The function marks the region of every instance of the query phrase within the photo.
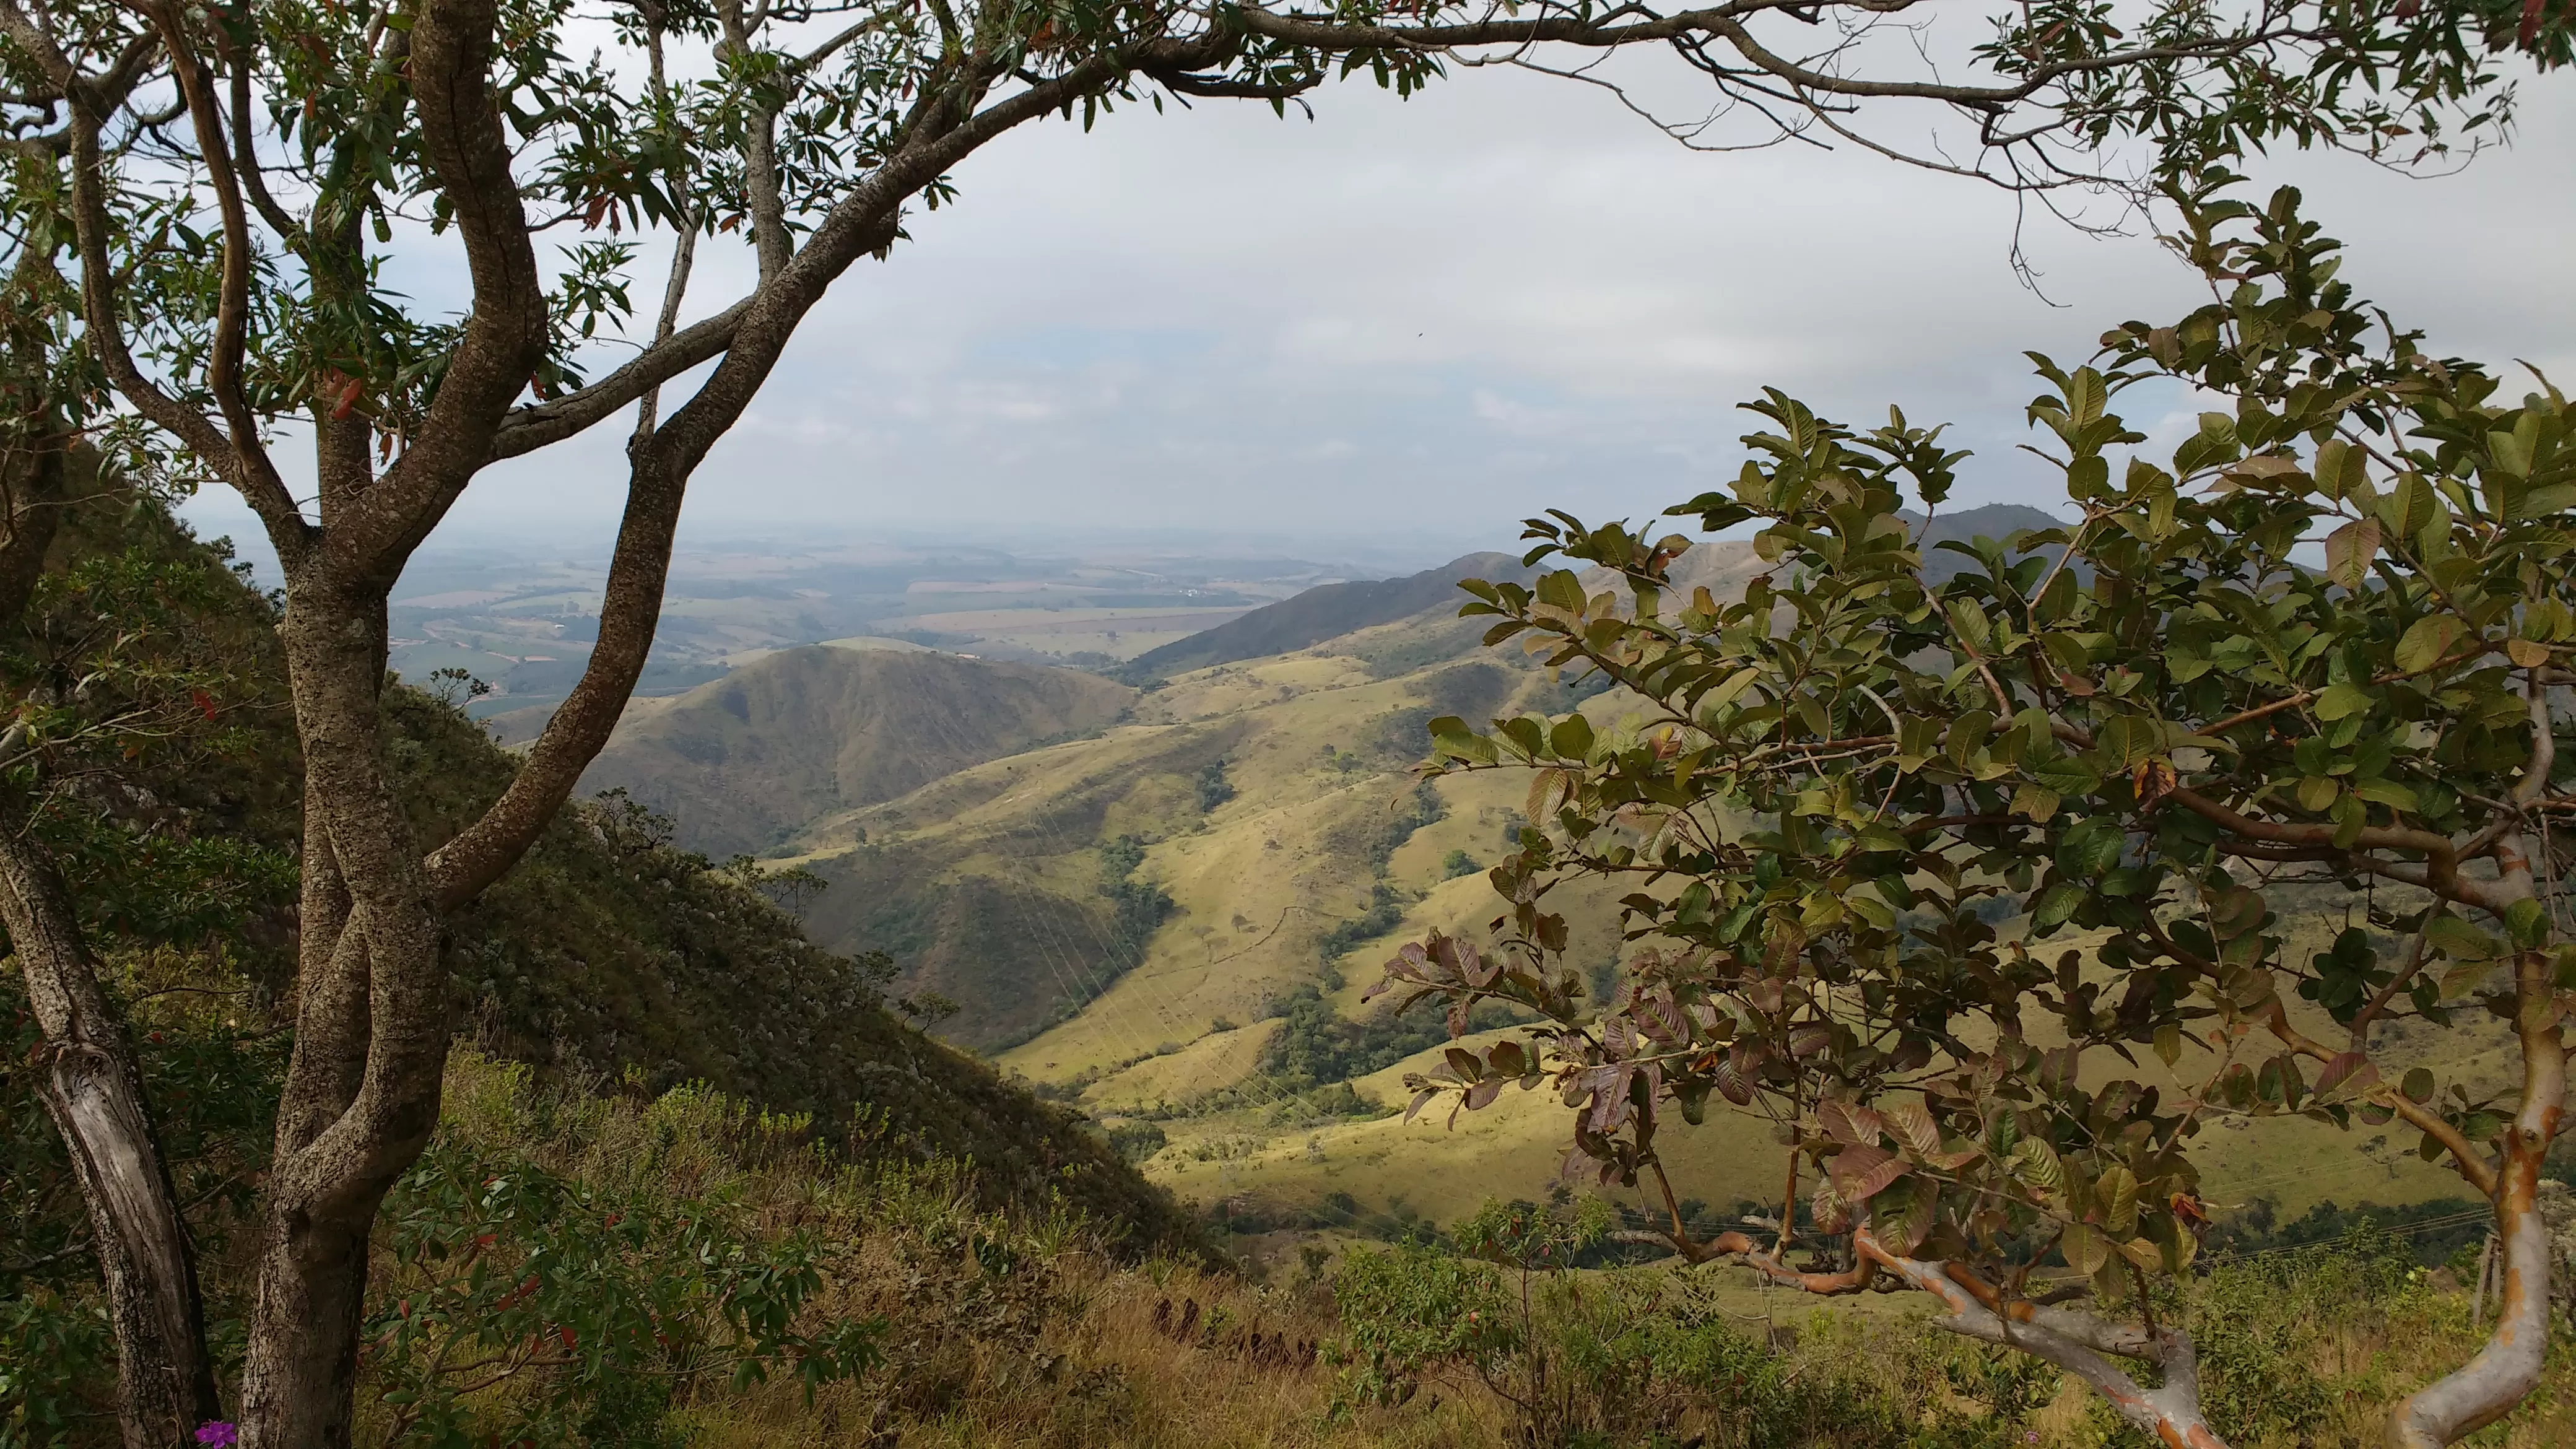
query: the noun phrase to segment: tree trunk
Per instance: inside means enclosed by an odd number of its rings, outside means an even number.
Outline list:
[[[2391,1413],[2386,1439],[2393,1449],[2439,1449],[2509,1414],[2539,1384],[2549,1335],[2551,1241],[2538,1204],[2540,1173],[2562,1116],[2568,1085],[2565,1049],[2548,956],[2525,950],[2516,962],[2518,1006],[2515,1020],[2525,1069],[2519,1109],[2507,1131],[2494,1202],[2501,1283],[2495,1296],[2499,1319],[2490,1340],[2470,1362],[2400,1402]]]
[[[2484,1310],[2493,1270],[2496,1240],[2491,1228],[2483,1240],[2477,1268],[2472,1300],[2471,1327],[2475,1328],[2483,1323]]]
[[[196,1427],[221,1416],[205,1338],[203,1312],[192,1247],[151,1122],[132,1048],[103,991],[60,873],[27,833],[24,813],[12,802],[0,814],[0,914],[24,971],[44,1041],[39,1094],[64,1141],[85,1202],[117,1347],[120,1430],[127,1449],[166,1449],[188,1443]]]
[[[243,1431],[250,1449],[345,1449],[350,1440],[370,1229],[383,1198],[424,1149],[435,1126],[448,1034],[444,975],[436,913],[417,845],[390,784],[381,749],[385,589],[371,584],[341,589],[328,580],[297,579],[283,629],[306,768],[306,905],[321,906],[300,940],[296,1046],[284,1089],[243,1384]]]

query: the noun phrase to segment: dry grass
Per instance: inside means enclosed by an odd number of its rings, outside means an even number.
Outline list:
[[[793,1387],[777,1386],[722,1404],[689,1411],[683,1421],[705,1449],[788,1449],[792,1446],[1030,1446],[1034,1449],[1307,1449],[1386,1445],[1418,1449],[1481,1449],[1501,1443],[1505,1426],[1493,1403],[1454,1400],[1333,1416],[1334,1370],[1327,1365],[1258,1360],[1226,1339],[1185,1341],[1155,1325],[1155,1306],[1198,1303],[1201,1321],[1252,1327],[1295,1343],[1317,1341],[1334,1329],[1328,1303],[1184,1270],[1156,1275],[1088,1259],[1066,1265],[1063,1285],[1082,1309],[1026,1345],[960,1345],[928,1368],[825,1389],[810,1407]]]
[[[800,1145],[799,1123],[764,1119],[710,1092],[680,1092],[654,1101],[541,1094],[523,1073],[461,1052],[451,1066],[443,1135],[496,1161],[520,1160],[611,1191],[687,1195],[755,1234],[819,1233],[830,1243],[825,1290],[803,1310],[809,1322],[879,1319],[883,1365],[808,1397],[792,1380],[738,1389],[701,1379],[634,1444],[739,1449],[1035,1446],[1039,1449],[1503,1449],[1524,1444],[1509,1408],[1456,1361],[1427,1364],[1413,1396],[1391,1407],[1349,1404],[1333,1345],[1353,1342],[1332,1290],[1338,1271],[1291,1239],[1268,1283],[1170,1258],[1121,1262],[1078,1216],[1062,1211],[1010,1217],[976,1208],[960,1167],[935,1161],[840,1168]],[[2144,1449],[2093,1396],[2040,1365],[1938,1332],[1919,1294],[1827,1302],[1751,1284],[1739,1271],[1647,1268],[1559,1279],[1537,1333],[1559,1358],[1633,1387],[1639,1354],[1657,1358],[1663,1420],[1719,1449]],[[2388,1258],[2309,1252],[2226,1269],[2167,1306],[2200,1335],[2211,1415],[2236,1449],[2360,1449],[2377,1444],[2385,1405],[2476,1351],[2464,1296]],[[2533,1449],[2576,1441],[2576,1369],[2562,1352],[2525,1408],[2469,1442],[2477,1449]]]

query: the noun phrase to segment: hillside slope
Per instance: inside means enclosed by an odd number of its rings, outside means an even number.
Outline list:
[[[1638,718],[1633,697],[1550,679],[1515,650],[1480,647],[1481,625],[1448,601],[1284,654],[1181,673],[1137,701],[1132,722],[1096,738],[974,766],[906,796],[823,822],[797,843],[829,886],[807,915],[818,940],[892,950],[910,981],[955,997],[965,1010],[943,1029],[1105,1118],[1151,1123],[1146,1173],[1181,1194],[1262,1221],[1354,1226],[1365,1215],[1457,1216],[1492,1194],[1544,1197],[1566,1149],[1566,1116],[1544,1095],[1506,1100],[1449,1128],[1437,1113],[1406,1123],[1371,1106],[1402,1104],[1404,1075],[1437,1066],[1446,1037],[1431,1012],[1397,1019],[1358,1000],[1395,944],[1433,929],[1479,937],[1504,907],[1484,877],[1526,809],[1527,777],[1508,772],[1449,775],[1424,791],[1408,778],[1432,715],[1583,711],[1604,734]],[[2325,1197],[2407,1203],[2457,1192],[2450,1177],[2378,1142],[2358,1144],[2326,1125],[2231,1121],[2201,1149],[2214,1186],[2232,1201],[2261,1195],[2293,1213]],[[1762,1121],[1730,1110],[1660,1146],[1697,1197],[1718,1204],[1776,1196],[1784,1157]],[[1550,895],[1572,924],[1570,960],[1600,994],[1616,989],[1623,954],[1612,887],[1576,881]],[[1101,867],[1104,844],[1134,837],[1134,874],[1172,904],[1141,942],[1118,939]],[[1676,562],[1674,580],[1731,599],[1767,567],[1747,540],[1702,543]],[[1927,539],[1993,537],[2056,520],[2003,504],[1935,518]],[[2476,1081],[2494,1073],[2481,1041],[2459,1043],[2447,1065]]]
[[[459,1022],[472,1024],[489,1048],[560,1071],[637,1072],[650,1090],[701,1080],[775,1110],[809,1112],[841,1133],[863,1124],[886,1148],[969,1160],[992,1199],[1038,1205],[1059,1191],[1140,1248],[1188,1236],[1189,1226],[1073,1112],[1038,1101],[982,1064],[895,1021],[883,1004],[884,973],[809,943],[794,917],[763,895],[752,878],[710,871],[704,858],[673,847],[667,826],[639,807],[570,806],[517,868],[453,920],[450,966]],[[503,788],[516,761],[456,711],[408,691],[395,700],[424,844],[442,838]]]
[[[670,843],[668,828],[640,808],[578,804],[560,814],[517,868],[447,922],[451,1018],[460,1033],[572,1083],[615,1081],[638,1091],[702,1081],[772,1112],[811,1113],[828,1140],[916,1159],[935,1154],[969,1160],[988,1199],[1044,1208],[1062,1196],[1136,1248],[1192,1240],[1196,1230],[1077,1114],[1037,1100],[983,1065],[894,1020],[882,1003],[883,970],[815,947],[753,877],[720,871]],[[73,881],[85,922],[118,990],[216,1002],[249,1041],[278,1048],[292,1017],[300,778],[273,605],[157,505],[106,490],[72,512],[49,567],[61,576],[102,560],[173,567],[162,593],[178,613],[153,626],[221,650],[240,678],[214,702],[225,730],[192,752],[145,751],[53,793],[36,825]],[[452,705],[398,684],[389,687],[387,754],[422,850],[450,838],[505,789],[518,762]],[[0,1020],[19,978],[0,972]],[[1097,681],[1082,699],[1125,694]],[[30,1080],[13,1073],[4,1088],[22,1093]]]
[[[1464,578],[1519,579],[1527,576],[1516,555],[1490,552],[1467,555],[1438,567],[1408,576],[1378,581],[1351,581],[1321,585],[1204,631],[1141,654],[1120,669],[1120,676],[1139,683],[1217,665],[1293,652],[1373,626],[1389,624],[1460,602],[1457,581]]]
[[[893,798],[967,765],[1013,753],[1049,738],[1095,730],[1112,722],[1129,703],[1134,691],[1092,674],[1064,669],[972,659],[944,653],[811,646],[775,652],[649,711],[631,711],[583,779],[584,793],[617,789],[675,821],[680,845],[718,857],[763,850],[820,815]]]
[[[1101,1075],[1206,1035],[1218,1020],[1253,1021],[1280,996],[1317,979],[1330,956],[1387,933],[1412,897],[1451,873],[1450,852],[1491,865],[1523,787],[1451,781],[1425,796],[1410,781],[1431,717],[1566,709],[1576,694],[1514,656],[1471,660],[1481,628],[1441,607],[1292,655],[1194,672],[1138,699],[1130,722],[1101,735],[973,766],[897,799],[822,820],[797,841],[797,861],[830,884],[804,911],[812,937],[839,950],[885,949],[898,960],[900,989],[937,991],[963,1008],[941,1031],[1043,1081]]]

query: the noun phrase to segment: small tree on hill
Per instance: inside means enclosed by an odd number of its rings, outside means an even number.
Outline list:
[[[1558,555],[1616,578],[1599,593],[1563,569],[1528,587],[1469,582],[1494,642],[1601,671],[1635,694],[1633,723],[1437,720],[1433,771],[1532,770],[1532,830],[1491,879],[1512,905],[1492,951],[1436,936],[1391,961],[1387,984],[1450,998],[1453,1024],[1487,995],[1541,1010],[1550,1025],[1417,1080],[1416,1109],[1445,1093],[1482,1108],[1508,1083],[1554,1085],[1577,1114],[1566,1171],[1653,1189],[1685,1258],[1736,1257],[1811,1292],[1850,1292],[1889,1276],[1939,1297],[1949,1329],[2037,1354],[2083,1379],[2162,1443],[2208,1447],[2189,1335],[2146,1309],[2144,1277],[2188,1270],[2206,1221],[2192,1139],[2214,1117],[2296,1114],[2340,1125],[2401,1121],[2493,1207],[2505,1263],[2503,1316],[2484,1351],[2394,1407],[2392,1445],[2445,1445],[2509,1412],[2537,1382],[2548,1337],[2549,1244],[2534,1201],[2544,1156],[2566,1124],[2566,1014],[2576,1003],[2576,928],[2565,887],[2576,766],[2557,745],[2576,634],[2576,416],[2546,379],[2517,401],[2476,364],[2427,356],[2336,279],[2338,257],[2285,189],[2259,210],[2227,197],[2224,177],[2183,192],[2177,248],[2210,279],[2214,301],[2173,325],[2114,328],[2091,366],[2036,360],[2046,388],[2029,406],[2078,521],[1967,546],[1957,575],[1935,583],[1904,500],[1937,507],[1966,456],[1899,414],[1863,433],[1770,392],[1739,478],[1674,510],[1713,530],[1749,523],[1768,570],[1735,602],[1672,587],[1671,564],[1691,543],[1557,516],[1531,522],[1532,562]],[[1692,1237],[1656,1145],[1671,1117],[1699,1123],[1712,1095],[1773,1119],[1794,1143],[1784,1224],[1804,1201],[1820,1231],[1849,1237],[1847,1271],[1793,1270],[1781,1242]],[[1617,1000],[1586,1006],[1548,893],[1580,876],[1622,881],[1631,960]],[[2508,1039],[2519,1079],[2498,1094],[2468,1077],[2384,1065],[2397,1021]],[[2158,379],[2219,402],[2178,447],[2149,453],[2112,401]]]
[[[282,1100],[239,1413],[253,1449],[346,1443],[369,1237],[380,1202],[435,1129],[447,1035],[440,921],[510,868],[564,801],[619,716],[649,652],[684,494],[696,468],[743,415],[803,320],[844,272],[901,241],[906,209],[949,201],[953,167],[1022,124],[1153,99],[1247,98],[1283,108],[1332,79],[1361,73],[1408,94],[1454,64],[1578,64],[1626,46],[1670,47],[1756,130],[1729,140],[1864,136],[1858,107],[1918,101],[1964,120],[1975,161],[1927,147],[1916,159],[2031,190],[2102,180],[2098,149],[2128,136],[2191,155],[2279,137],[2416,160],[2501,123],[2506,97],[2487,61],[2500,48],[2565,59],[2567,22],[2508,0],[2152,0],[2121,26],[2097,0],[2005,4],[1962,80],[1879,28],[1931,10],[1930,0],[1740,0],[1666,13],[1644,5],[1356,0],[1323,8],[1005,0],[807,4],[634,0],[585,15],[568,0],[0,1],[0,147],[8,258],[57,266],[75,283],[54,330],[82,355],[86,402],[243,496],[285,571],[284,644],[306,777],[295,1054]],[[382,754],[388,596],[414,551],[485,472],[631,413],[626,503],[588,665],[502,797],[474,824],[423,854]],[[757,281],[684,325],[700,245],[748,243]],[[633,318],[627,272],[646,233],[670,249],[659,300]],[[411,298],[424,276],[456,280],[457,312]],[[615,366],[590,374],[606,337],[632,344]],[[694,375],[687,400],[665,412],[661,390]],[[191,1426],[163,1420],[142,1437],[168,1443]]]

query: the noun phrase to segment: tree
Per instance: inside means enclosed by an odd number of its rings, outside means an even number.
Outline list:
[[[635,0],[587,20],[566,0],[390,0],[368,5],[0,0],[0,117],[9,156],[9,248],[75,276],[79,308],[66,327],[117,410],[190,473],[236,489],[260,519],[288,580],[283,637],[307,777],[294,1056],[283,1096],[240,1416],[257,1449],[347,1442],[367,1239],[379,1202],[434,1129],[445,1041],[439,919],[508,869],[561,804],[619,716],[649,649],[681,502],[694,469],[741,416],[803,318],[845,271],[900,241],[907,207],[946,203],[955,164],[1020,125],[1149,99],[1243,98],[1284,108],[1333,78],[1361,73],[1405,93],[1458,64],[1540,64],[1643,45],[1671,47],[1758,128],[1741,142],[1832,136],[1902,152],[1860,130],[1857,106],[1917,101],[1959,116],[1976,138],[1970,171],[2029,192],[2102,180],[2094,153],[2128,136],[2180,153],[2282,138],[2416,159],[2495,131],[2509,99],[2486,64],[2498,46],[2564,52],[2563,22],[2525,30],[2511,0],[2155,2],[2126,31],[2090,0],[2011,6],[1976,55],[1977,80],[1947,80],[1906,45],[1868,46],[1872,31],[1928,6],[1909,0],[1742,0],[1674,13],[1558,0],[1515,8],[1362,0],[1326,11],[1049,0],[801,5]],[[573,438],[632,409],[626,502],[589,664],[498,803],[452,841],[421,851],[380,754],[387,595],[414,550],[486,469]],[[699,245],[742,237],[757,258],[757,285],[683,325]],[[646,233],[668,239],[669,269],[649,321],[631,317],[627,272]],[[462,280],[471,305],[450,317],[404,296],[391,262]],[[279,459],[291,447],[309,458],[315,495],[299,500]],[[635,344],[623,362],[588,375],[609,338]],[[688,399],[665,414],[660,391],[701,370]]]
[[[2080,522],[1963,546],[1955,577],[1929,571],[1917,534],[1967,458],[1900,414],[1865,434],[1769,392],[1740,478],[1673,510],[1711,530],[1749,523],[1767,571],[1735,602],[1672,587],[1689,539],[1534,519],[1531,554],[1594,565],[1601,592],[1564,568],[1528,587],[1471,582],[1470,612],[1556,666],[1589,665],[1634,693],[1633,723],[1436,720],[1433,771],[1535,770],[1536,829],[1491,878],[1512,905],[1493,953],[1437,935],[1390,962],[1388,983],[1450,998],[1454,1022],[1487,995],[1541,1010],[1548,1026],[1417,1080],[1416,1107],[1452,1092],[1470,1109],[1551,1078],[1578,1113],[1567,1168],[1658,1192],[1674,1249],[1694,1261],[1733,1256],[1811,1292],[1852,1292],[1887,1274],[1941,1298],[1950,1330],[2023,1349],[2077,1374],[2163,1443],[2205,1446],[2190,1335],[2149,1311],[2144,1276],[2187,1271],[2206,1223],[2191,1140],[2213,1118],[2297,1114],[2343,1126],[2401,1120],[2493,1206],[2508,1287],[2495,1336],[2476,1358],[2394,1407],[2391,1444],[2444,1445],[2508,1412],[2537,1382],[2547,1338],[2549,1250],[2534,1198],[2544,1155],[2566,1125],[2566,1014],[2576,1001],[2564,820],[2576,797],[2550,696],[2576,680],[2576,409],[2544,378],[2517,403],[2475,363],[2429,357],[2336,279],[2339,258],[2287,189],[2252,208],[2225,173],[2173,194],[2183,222],[2171,243],[2210,279],[2213,301],[2171,326],[2121,325],[2085,367],[2035,360],[2046,387],[2028,408]],[[1699,1123],[1713,1094],[1775,1120],[1795,1142],[1781,1223],[1794,1220],[1802,1165],[1815,1227],[1849,1239],[1848,1269],[1802,1272],[1739,1232],[1693,1241],[1654,1145],[1669,1113]],[[1634,884],[1621,906],[1633,949],[1624,989],[1590,1016],[1548,892],[1581,876]],[[2400,1020],[2473,1041],[2487,1019],[2521,1065],[2518,1086],[2493,1099],[2424,1065],[2384,1069]],[[2112,401],[2150,381],[2182,382],[2221,402],[2169,456],[2149,456]],[[2061,1305],[2088,1293],[2101,1308],[2136,1301],[2137,1322]],[[2116,1359],[2158,1368],[2148,1388]]]
[[[107,875],[146,875],[163,898],[141,913],[173,925],[202,905],[205,882],[186,866],[138,862],[131,799],[153,800],[134,776],[171,770],[224,743],[232,716],[251,700],[236,671],[241,640],[212,634],[194,619],[215,592],[242,588],[234,579],[208,580],[204,563],[134,545],[52,566],[78,515],[129,513],[155,480],[126,473],[122,459],[78,443],[85,429],[116,433],[98,414],[89,358],[61,343],[66,288],[47,255],[23,250],[9,282],[0,358],[0,677],[12,714],[0,738],[0,914],[44,1039],[38,1095],[63,1141],[90,1220],[88,1251],[97,1259],[117,1340],[134,1348],[119,1356],[121,1429],[128,1443],[165,1443],[219,1414],[193,1252],[133,1048],[103,986],[83,905],[136,919],[92,871],[87,902],[77,901],[51,843],[71,816],[93,817],[87,840],[132,868]]]

